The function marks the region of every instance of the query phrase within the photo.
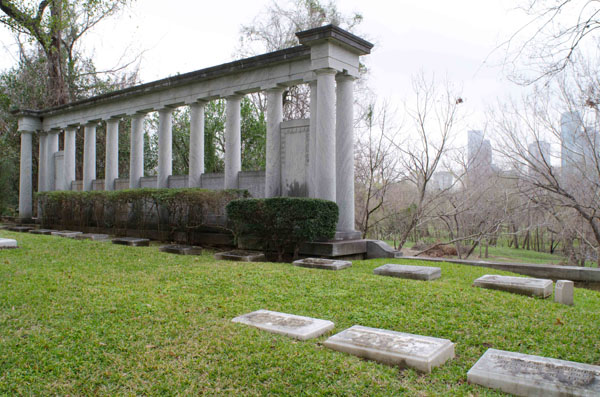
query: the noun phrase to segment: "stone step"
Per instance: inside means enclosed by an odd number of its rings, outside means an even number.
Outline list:
[[[63,230],[61,231],[51,232],[51,235],[60,237],[71,238],[75,238],[75,237],[83,234],[84,233],[77,231],[73,231]]]
[[[429,374],[433,368],[443,364],[454,357],[454,344],[450,340],[386,330],[355,325],[327,339],[324,343],[326,347],[367,359],[390,365],[397,365],[401,367],[409,367]]]
[[[498,290],[531,296],[535,296],[543,298],[549,297],[552,293],[553,284],[552,280],[496,275],[484,275],[474,281],[473,286],[488,289]]]
[[[248,325],[273,333],[285,335],[301,340],[305,340],[317,337],[333,329],[335,324],[331,321],[266,310],[261,309],[235,318],[231,321]]]
[[[39,235],[50,235],[54,232],[58,232],[58,230],[52,229],[33,229],[35,230],[30,230],[29,233]]]
[[[546,397],[571,396],[600,396],[600,366],[589,365],[580,363],[493,349],[488,349],[472,368],[467,373],[468,382],[520,396],[542,396]]]

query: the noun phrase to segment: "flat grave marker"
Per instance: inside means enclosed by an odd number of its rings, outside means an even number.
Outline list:
[[[468,371],[467,378],[468,382],[520,396],[542,396],[546,397],[571,396],[600,396],[600,366],[591,365],[513,352],[492,349],[488,349],[472,368]]]
[[[113,245],[114,244],[132,246],[149,246],[150,239],[149,241],[149,239],[133,237],[119,237],[121,238],[116,238],[112,240]]]
[[[214,254],[214,258],[217,260],[224,260],[246,262],[258,262],[265,261],[265,255],[260,252],[240,250],[231,250],[233,251],[222,252]]]
[[[202,248],[200,247],[184,245],[167,245],[159,247],[159,251],[167,253],[183,255],[202,255]]]
[[[34,227],[28,226],[12,226],[8,228],[9,231],[18,232],[22,232],[26,233],[34,229]]]
[[[16,240],[12,239],[0,238],[0,249],[11,249],[18,248],[18,245]]]
[[[329,270],[340,270],[351,267],[352,263],[349,261],[336,260],[332,259],[316,258],[305,258],[298,260],[294,261],[293,264],[295,266],[318,269]]]
[[[30,234],[43,235],[50,235],[54,232],[58,232],[58,230],[52,229],[34,229],[29,231]]]
[[[104,234],[84,233],[86,234],[77,235],[75,238],[78,240],[88,240],[105,242],[110,240],[110,236],[106,234],[105,234]]]
[[[497,275],[484,275],[474,281],[473,286],[489,289],[499,290],[509,292],[525,295],[545,298],[549,297],[552,293],[553,284],[552,280],[546,279],[529,278]]]
[[[433,368],[443,364],[454,357],[454,344],[450,340],[380,329],[355,325],[329,338],[324,342],[324,346],[339,351],[355,355],[367,359],[390,365],[397,365],[401,367],[409,367],[429,374]]]
[[[331,321],[265,310],[261,309],[235,318],[231,321],[248,325],[270,332],[289,336],[301,340],[306,340],[317,337],[333,329],[335,324]]]
[[[67,238],[73,238],[84,233],[77,231],[72,231],[64,230],[62,231],[51,232],[51,235],[56,236]]]
[[[374,274],[378,275],[395,277],[407,279],[421,280],[428,281],[437,279],[441,277],[441,268],[437,267],[413,266],[409,265],[389,264],[385,264],[373,270]]]

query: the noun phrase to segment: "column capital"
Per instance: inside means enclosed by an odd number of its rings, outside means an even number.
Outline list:
[[[25,132],[25,131],[33,133],[39,131],[43,128],[41,119],[39,117],[27,116],[20,116],[18,119],[18,131],[21,132]]]
[[[275,93],[283,93],[287,87],[281,86],[274,86],[264,89],[265,92],[270,93],[268,92]]]
[[[86,128],[97,127],[98,123],[98,121],[89,121],[84,124],[85,129]]]
[[[222,96],[227,100],[240,100],[245,96],[242,94],[235,93],[233,94]]]
[[[200,99],[193,102],[186,104],[190,107],[205,107],[208,102],[208,101],[201,99]]]
[[[349,81],[351,82],[357,80],[357,76],[356,78],[355,76],[343,73],[338,73],[336,76],[336,81],[340,82],[341,81]]]
[[[121,120],[120,117],[118,118],[110,118],[105,120],[106,124],[118,124],[120,121]]]
[[[318,75],[323,75],[330,74],[334,75],[338,74],[338,71],[336,69],[330,68],[320,68],[313,71]]]

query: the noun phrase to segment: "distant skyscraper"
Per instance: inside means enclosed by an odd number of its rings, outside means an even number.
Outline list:
[[[578,170],[584,173],[587,167],[595,167],[596,162],[600,147],[600,137],[599,132],[590,126],[586,126],[579,112],[567,112],[562,114],[561,119],[561,171],[563,175],[567,175],[572,174]]]
[[[451,188],[454,181],[454,177],[452,173],[448,171],[439,171],[434,173],[433,178],[433,182],[434,188],[441,190],[445,190]]]
[[[529,174],[531,175],[537,168],[538,172],[547,170],[546,164],[551,165],[551,146],[549,142],[543,141],[536,141],[528,145],[528,150],[530,158],[532,165],[529,166]]]
[[[492,171],[492,149],[490,141],[488,139],[484,139],[484,133],[480,130],[472,130],[468,132],[468,159],[467,170],[469,181],[469,183],[476,183],[480,178],[491,175]]]

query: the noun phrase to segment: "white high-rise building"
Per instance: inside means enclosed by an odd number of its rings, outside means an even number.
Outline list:
[[[472,130],[468,132],[468,158],[467,171],[470,182],[468,183],[477,183],[478,180],[483,177],[490,176],[493,171],[492,164],[492,148],[489,139],[484,139],[484,132],[480,130]]]

